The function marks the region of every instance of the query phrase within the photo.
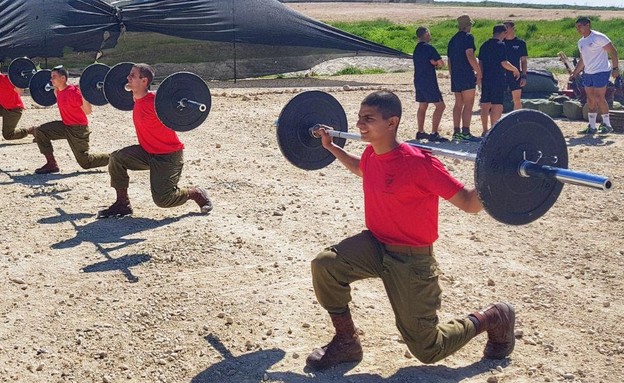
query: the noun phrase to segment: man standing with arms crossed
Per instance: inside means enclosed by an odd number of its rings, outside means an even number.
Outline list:
[[[455,97],[455,103],[453,109],[453,118],[454,130],[453,139],[459,141],[467,141],[478,142],[482,139],[473,136],[470,132],[470,126],[476,90],[476,85],[481,83],[482,77],[482,73],[476,58],[475,53],[476,48],[474,40],[474,36],[470,33],[473,22],[469,15],[462,15],[457,18],[459,31],[449,41],[447,53],[449,70],[451,79],[451,89]]]
[[[576,21],[576,30],[582,36],[577,43],[581,57],[570,77],[571,81],[583,71],[583,84],[586,92],[589,111],[588,115],[589,123],[586,129],[580,130],[578,134],[592,134],[596,133],[605,134],[612,132],[609,116],[609,108],[605,97],[607,84],[611,75],[615,78],[620,76],[618,65],[618,54],[610,39],[604,34],[591,29],[591,21],[586,17],[579,17]],[[602,123],[596,128],[597,113],[601,113]],[[611,56],[612,66],[608,61]]]
[[[518,69],[509,62],[506,57],[506,49],[505,44],[501,41],[505,38],[506,28],[503,24],[498,24],[493,27],[493,33],[492,38],[483,43],[479,50],[479,62],[483,74],[480,103],[481,103],[481,118],[483,130],[482,137],[488,132],[488,118],[492,127],[500,118],[503,111],[503,102],[506,85],[506,75],[507,71],[512,72],[514,79],[518,80],[520,76]]]
[[[526,44],[526,42],[515,35],[515,22],[508,20],[503,23],[506,28],[506,36],[503,42],[505,43],[507,60],[515,67],[520,69],[520,79],[516,79],[511,72],[506,72],[506,81],[507,87],[511,92],[513,100],[514,110],[522,109],[521,98],[522,88],[526,85],[527,69],[527,60],[528,54]]]

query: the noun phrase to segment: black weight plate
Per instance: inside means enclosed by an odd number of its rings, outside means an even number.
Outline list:
[[[107,104],[108,102],[104,94],[103,87],[104,80],[110,68],[107,64],[95,63],[88,66],[83,72],[79,81],[81,93],[86,100],[93,105],[101,106]]]
[[[31,97],[32,97],[33,101],[40,105],[45,106],[50,106],[56,104],[56,97],[51,82],[51,70],[41,70],[31,77],[29,88]],[[49,90],[46,90],[46,85],[47,85]]]
[[[107,101],[114,107],[121,110],[128,111],[133,109],[134,103],[132,92],[125,89],[125,85],[128,83],[127,78],[134,64],[128,62],[124,62],[115,65],[108,71],[104,79],[104,94]]]
[[[499,120],[484,139],[479,147],[475,164],[475,182],[479,197],[486,211],[495,219],[506,224],[519,225],[530,223],[545,214],[556,201],[563,187],[555,178],[523,177],[519,175],[519,165],[525,160],[536,161],[541,157],[538,163],[568,169],[568,156],[566,143],[562,133],[554,121],[547,115],[539,111],[525,109],[514,111]]]
[[[297,95],[290,100],[282,110],[277,122],[277,136],[279,148],[288,161],[300,168],[306,170],[315,170],[323,168],[332,163],[336,158],[322,146],[321,139],[311,136],[309,132],[310,128],[317,124],[323,124],[329,126],[338,131],[346,132],[348,128],[346,115],[344,109],[334,97],[327,93],[320,91],[307,91]],[[342,138],[334,138],[334,142],[341,147],[344,147],[346,140]]]
[[[211,95],[208,86],[202,78],[190,72],[177,72],[167,77],[160,85],[157,90],[155,100],[155,109],[158,117],[164,125],[173,130],[182,132],[191,130],[201,125],[206,119],[209,113],[211,106]],[[197,105],[187,103],[186,106],[181,106],[180,101],[184,99],[202,104],[206,107],[206,111],[201,111]]]
[[[8,70],[8,75],[11,82],[15,87],[25,89],[29,88],[30,81],[33,76],[36,72],[36,67],[33,61],[25,57],[13,59],[10,64]]]

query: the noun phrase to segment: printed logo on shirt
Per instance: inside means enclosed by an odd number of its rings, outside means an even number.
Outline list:
[[[394,181],[395,174],[386,174],[385,177],[385,188],[384,192],[388,193],[392,193],[392,188]]]

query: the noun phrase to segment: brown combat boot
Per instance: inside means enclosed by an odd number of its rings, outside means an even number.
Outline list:
[[[341,363],[356,362],[362,361],[363,353],[359,337],[356,330],[349,311],[342,314],[330,314],[331,319],[336,331],[336,334],[330,343],[323,347],[315,349],[306,359],[306,365],[310,368],[316,370],[323,370],[332,367]]]
[[[206,190],[202,188],[188,188],[189,195],[189,199],[195,201],[200,208],[200,212],[203,214],[208,214],[213,208],[213,206]]]
[[[477,320],[477,335],[487,330],[488,338],[484,351],[484,357],[488,359],[502,359],[510,355],[514,348],[515,344],[515,336],[514,332],[515,320],[515,312],[513,306],[507,303],[497,303],[481,311],[469,315]]]
[[[133,210],[131,205],[129,199],[127,188],[116,189],[117,200],[109,207],[105,209],[98,212],[97,217],[99,219],[115,217],[113,218],[119,218],[133,214]]]
[[[56,173],[60,171],[60,170],[53,154],[45,154],[46,162],[42,167],[36,169],[35,172],[37,174],[43,174]]]

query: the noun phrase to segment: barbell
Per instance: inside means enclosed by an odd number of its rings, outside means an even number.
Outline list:
[[[555,203],[565,183],[605,190],[612,188],[612,181],[607,177],[567,169],[568,163],[567,145],[560,129],[548,115],[535,110],[524,109],[511,112],[497,122],[483,139],[476,153],[461,152],[409,142],[408,144],[437,155],[475,162],[474,179],[477,192],[486,212],[498,221],[506,224],[519,225],[530,223],[544,215]],[[346,139],[361,140],[360,134],[349,133],[345,111],[337,100],[329,94],[321,91],[307,91],[294,96],[282,109],[277,122],[277,140],[281,152],[290,163],[304,170],[315,170],[327,167],[336,158],[322,146],[321,140],[315,133],[321,124],[334,128],[328,132],[338,146],[344,147]]]
[[[22,57],[12,60],[8,69],[8,75],[11,82],[14,86],[18,88],[25,89],[29,88],[30,81],[37,71],[36,66],[33,61],[26,57]]]
[[[37,70],[35,63],[27,57],[21,57],[15,59],[10,63],[8,71],[9,79],[14,86],[24,89],[29,89],[31,96],[36,103],[43,106],[50,106],[56,104],[56,97],[54,93],[54,88],[51,83],[51,70]]]
[[[155,110],[158,117],[163,124],[174,131],[189,131],[201,125],[206,119],[209,113],[211,105],[211,94],[207,84],[202,78],[195,74],[183,71],[172,74],[165,78],[157,89],[155,100]],[[84,96],[87,101],[95,105],[103,105],[108,102],[115,108],[126,111],[132,110],[134,105],[133,93],[127,88],[127,77],[135,63],[125,62],[117,64],[110,68],[102,64],[93,64],[86,68],[81,77],[80,84]]]
[[[49,106],[54,105],[57,101],[56,96],[54,92],[54,88],[51,83],[51,70],[47,69],[36,71],[36,73],[32,76],[28,87],[32,98],[37,104],[44,106]]]

